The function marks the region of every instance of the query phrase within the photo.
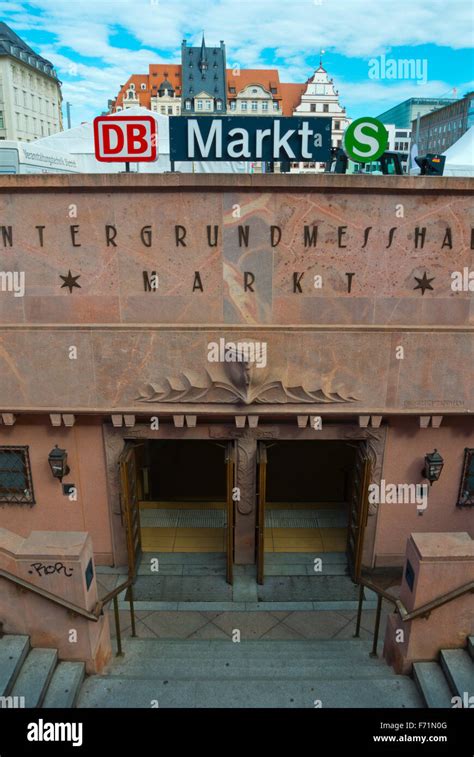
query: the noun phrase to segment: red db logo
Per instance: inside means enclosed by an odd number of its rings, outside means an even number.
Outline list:
[[[125,116],[99,116],[94,119],[94,136],[95,156],[98,161],[113,162],[149,162],[157,160],[157,122],[153,116]]]

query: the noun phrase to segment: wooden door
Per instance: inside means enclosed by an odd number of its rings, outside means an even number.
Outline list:
[[[264,442],[259,441],[257,451],[257,487],[258,485],[257,499],[256,545],[257,583],[264,584],[264,546],[265,524],[266,486],[267,450]]]
[[[357,582],[360,576],[365,531],[368,515],[368,489],[371,479],[371,466],[367,450],[367,442],[359,442],[357,448],[353,476],[350,503],[347,542],[347,551],[349,571],[353,581]]]
[[[119,459],[121,490],[120,494],[122,518],[125,525],[129,568],[129,577],[135,577],[139,558],[141,553],[141,536],[137,476],[137,465],[135,447],[131,442],[126,442],[124,449]]]
[[[226,452],[225,456],[227,485],[226,490],[227,503],[226,512],[226,580],[229,584],[233,583],[234,545],[235,513],[235,503],[233,497],[233,492],[235,481],[235,445],[233,441],[229,441],[226,446]]]

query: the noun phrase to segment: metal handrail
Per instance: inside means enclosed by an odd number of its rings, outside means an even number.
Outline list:
[[[432,610],[445,604],[469,592],[474,592],[474,580],[473,580],[433,600],[408,613],[403,605],[400,614],[403,621],[408,621],[420,617],[428,617]]]
[[[114,605],[114,615],[116,631],[117,647],[117,656],[123,656],[119,613],[117,596],[125,589],[129,586],[129,599],[132,633],[132,637],[136,636],[135,620],[132,584],[135,578],[131,577],[126,581],[117,587],[116,587],[100,600],[96,604],[92,611],[87,610],[23,579],[3,569],[0,569],[0,576],[23,589],[30,591],[62,607],[70,612],[81,616],[93,622],[97,622],[107,604],[113,599]]]
[[[69,611],[82,616],[89,620],[97,623],[98,617],[95,612],[97,605],[92,612],[72,603],[53,594],[42,588],[37,586],[2,569],[0,569],[0,576],[26,590],[31,591],[56,604],[60,605]]]
[[[421,617],[428,617],[431,611],[469,592],[474,592],[474,581],[471,581],[447,593],[443,594],[427,603],[409,612],[404,604],[401,600],[394,597],[387,592],[368,580],[360,576],[358,577],[359,589],[359,598],[357,619],[354,637],[359,637],[363,602],[364,598],[364,586],[377,594],[377,603],[373,644],[370,656],[377,657],[377,650],[382,604],[382,600],[385,599],[393,604],[398,612],[402,621],[405,622]]]

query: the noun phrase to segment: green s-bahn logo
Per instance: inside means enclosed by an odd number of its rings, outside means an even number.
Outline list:
[[[343,146],[347,156],[353,161],[365,163],[376,160],[385,152],[388,142],[388,133],[383,123],[371,117],[362,117],[351,123],[346,130],[343,137]]]

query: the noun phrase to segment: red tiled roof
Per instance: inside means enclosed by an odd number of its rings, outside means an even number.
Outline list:
[[[281,83],[280,88],[282,96],[282,107],[283,115],[288,116],[294,115],[293,114],[294,109],[300,104],[302,94],[306,91],[307,84],[289,83]]]
[[[227,69],[227,96],[229,100],[235,99],[236,95],[247,87],[253,84],[262,86],[266,91],[271,93],[274,100],[280,101],[283,114],[287,116],[291,116],[306,88],[306,83],[282,83],[279,79],[279,73],[277,69],[240,69],[238,73],[231,69]],[[140,105],[151,109],[151,96],[155,96],[160,85],[166,77],[171,84],[179,97],[181,93],[181,64],[149,64],[149,74],[134,74],[122,85],[113,107],[122,106],[131,82],[135,84],[135,91],[139,94]],[[142,83],[146,83],[146,89],[141,89]],[[235,92],[231,92],[231,88],[235,88]],[[273,88],[277,92],[270,92]]]

